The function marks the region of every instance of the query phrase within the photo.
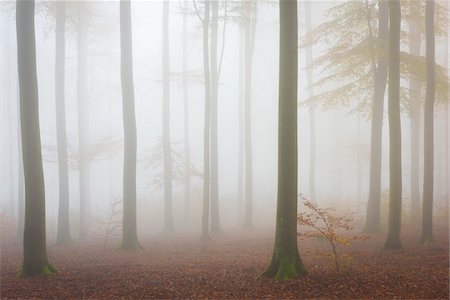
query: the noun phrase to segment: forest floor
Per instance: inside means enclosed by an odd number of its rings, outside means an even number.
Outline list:
[[[108,298],[311,298],[424,298],[449,299],[449,235],[447,225],[435,229],[435,243],[424,245],[417,243],[420,230],[408,229],[409,235],[404,230],[402,238],[404,249],[392,251],[382,250],[385,234],[375,235],[368,240],[353,242],[350,248],[341,249],[341,253],[351,256],[352,260],[343,262],[341,274],[337,272],[331,259],[321,253],[330,253],[329,245],[321,240],[299,240],[300,253],[309,274],[292,281],[277,281],[259,277],[270,260],[273,246],[273,232],[257,230],[242,232],[228,232],[214,237],[205,243],[196,236],[177,233],[167,237],[160,236],[141,241],[144,250],[123,253],[112,246],[117,240],[112,241],[111,246],[104,250],[101,238],[91,238],[65,246],[48,245],[48,255],[51,262],[59,271],[54,275],[22,279],[16,278],[21,262],[21,248],[18,243],[2,239],[1,252],[1,298]]]

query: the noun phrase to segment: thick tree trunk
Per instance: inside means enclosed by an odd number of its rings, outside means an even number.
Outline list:
[[[17,44],[20,93],[20,109],[23,158],[25,179],[25,221],[23,245],[23,265],[20,273],[21,277],[53,273],[56,271],[47,260],[45,217],[45,193],[41,149],[40,129],[39,125],[38,88],[36,66],[35,30],[34,21],[34,15],[35,1],[16,1],[16,8]]]
[[[310,125],[310,148],[309,183],[310,197],[313,201],[317,201],[316,196],[315,182],[316,158],[316,140],[315,117],[315,104],[311,103],[309,107]],[[308,46],[305,51],[306,65],[306,76],[308,84],[308,98],[311,98],[314,94],[314,90],[312,86],[313,82],[313,55],[312,46]],[[312,31],[311,14],[312,14],[310,1],[304,1],[305,11],[305,28],[306,32]]]
[[[426,16],[425,20],[426,28],[426,71],[427,79],[424,121],[424,175],[423,198],[423,205],[422,242],[431,242],[433,239],[433,200],[434,166],[434,112],[435,90],[435,39],[434,20],[435,0],[428,0],[426,3]]]
[[[410,133],[411,139],[410,143],[411,147],[411,158],[410,162],[411,166],[410,188],[411,206],[411,218],[413,222],[416,222],[420,212],[420,186],[419,188],[420,181],[419,177],[420,167],[420,117],[421,105],[420,101],[421,95],[421,86],[420,81],[414,78],[409,78],[410,122]],[[409,51],[411,55],[419,56],[421,51],[421,43],[420,32],[418,26],[415,21],[409,21]]]
[[[400,39],[401,17],[400,0],[391,0],[389,3],[389,17],[390,21],[389,38],[389,78],[388,101],[388,107],[390,142],[390,186],[389,209],[389,222],[387,239],[384,246],[386,248],[402,248],[400,240],[401,218],[402,194],[402,177],[401,154],[401,129],[400,106]]]
[[[297,1],[280,1],[280,56],[279,89],[278,150],[278,190],[275,243],[273,255],[270,265],[263,275],[280,279],[290,279],[306,273],[298,252],[297,241],[297,226],[298,160],[297,129],[297,92],[298,70],[298,40]]]
[[[58,220],[57,233],[57,244],[65,244],[71,242],[70,224],[69,183],[66,127],[65,112],[65,18],[65,2],[61,1],[56,3],[55,50],[55,97],[56,119],[57,142],[58,154],[59,197]]]
[[[123,179],[123,227],[121,248],[125,250],[139,249],[140,247],[137,236],[136,198],[136,167],[137,145],[136,129],[135,108],[133,73],[132,44],[131,9],[130,0],[121,0],[120,5],[120,26],[121,48],[121,82],[122,88],[123,110],[124,142],[124,156]]]
[[[211,40],[210,44],[211,68],[211,140],[211,230],[210,228],[211,233],[217,233],[221,232],[220,225],[219,203],[218,182],[218,113],[217,109],[218,105],[218,61],[217,57],[218,53],[218,35],[219,1],[211,1]]]
[[[244,66],[245,76],[244,80],[245,84],[245,106],[244,104],[245,114],[244,130],[245,138],[245,205],[244,220],[243,224],[244,228],[249,228],[253,227],[253,177],[252,173],[253,169],[252,146],[251,115],[252,116],[251,104],[252,100],[252,73],[254,42],[256,32],[257,12],[257,3],[254,1],[248,1],[246,7],[248,12],[246,15],[248,19],[246,22],[245,35],[245,59]]]
[[[169,1],[163,1],[163,32],[162,41],[163,87],[163,122],[162,126],[163,134],[163,145],[164,167],[164,190],[165,212],[165,231],[169,232],[173,230],[172,199],[172,166],[171,155],[170,132],[170,77],[169,54],[169,34],[168,30],[169,22]]]
[[[185,225],[187,225],[189,220],[190,196],[190,150],[189,117],[189,102],[188,93],[187,70],[187,41],[188,37],[187,26],[187,17],[188,1],[184,2],[186,12],[183,15],[183,37],[182,44],[183,54],[182,61],[182,70],[183,74],[182,83],[183,87],[184,117],[184,152],[185,156],[184,185],[185,211]]]
[[[370,161],[369,199],[367,207],[366,222],[362,231],[369,233],[375,233],[380,231],[380,206],[381,190],[382,146],[382,134],[385,92],[387,79],[387,62],[382,56],[378,61],[378,65],[374,73],[374,86],[372,110],[371,146]],[[389,7],[387,1],[379,1],[379,29],[378,38],[383,45],[387,46],[388,33],[389,29]]]
[[[210,109],[211,93],[210,76],[209,53],[208,44],[209,46],[209,31],[210,9],[210,1],[205,1],[205,13],[203,21],[203,64],[204,70],[205,92],[204,121],[204,163],[203,198],[202,227],[202,239],[209,239],[209,228],[210,194]]]
[[[78,21],[77,62],[78,66],[77,83],[78,124],[79,146],[79,159],[78,163],[79,171],[79,202],[80,206],[79,229],[79,238],[81,239],[86,237],[88,233],[90,217],[89,216],[90,178],[89,163],[90,159],[89,146],[89,102],[87,88],[87,54],[88,50],[87,37],[87,23],[88,21],[82,8],[80,6],[78,13]]]

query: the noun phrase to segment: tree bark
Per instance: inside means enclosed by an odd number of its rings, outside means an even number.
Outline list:
[[[421,95],[421,86],[420,81],[414,78],[409,79],[410,120],[411,152],[411,173],[410,182],[411,218],[413,222],[416,222],[420,212],[419,203],[420,205],[420,178],[419,174],[420,170],[420,118],[421,105],[420,101]],[[420,31],[417,23],[413,20],[409,22],[409,50],[411,55],[420,56],[421,52],[421,44]]]
[[[423,209],[422,234],[421,241],[425,243],[433,241],[433,199],[434,167],[434,112],[435,90],[435,39],[434,20],[435,0],[428,0],[426,3],[426,15],[425,19],[426,31],[426,74],[427,79],[424,121],[424,174],[423,197]]]
[[[163,134],[163,144],[164,166],[164,188],[165,210],[165,230],[169,232],[173,231],[172,198],[172,164],[171,155],[170,132],[170,77],[169,54],[169,1],[163,1],[163,32],[162,41],[163,85],[163,122],[162,126]]]
[[[205,13],[203,21],[203,64],[204,70],[205,92],[204,121],[204,154],[204,162],[203,199],[202,226],[202,239],[209,239],[210,191],[210,113],[211,91],[210,73],[209,56],[209,51],[208,47],[209,43],[209,32],[210,10],[210,1],[205,1]]]
[[[136,167],[137,145],[136,129],[135,108],[133,73],[132,42],[131,11],[131,5],[129,0],[121,0],[120,5],[120,21],[121,55],[121,82],[122,88],[123,110],[124,142],[124,156],[123,179],[123,222],[122,241],[121,248],[125,250],[131,250],[141,248],[138,241],[137,234],[136,199]]]
[[[65,6],[65,1],[55,2],[56,8],[55,43],[55,98],[56,120],[58,159],[59,193],[58,224],[57,229],[57,244],[65,244],[71,242],[70,223],[69,184],[68,158],[67,151],[67,140],[65,110],[65,21],[66,17]]]
[[[316,195],[315,182],[315,172],[316,168],[315,164],[316,160],[316,140],[315,117],[315,104],[311,103],[309,107],[310,125],[310,150],[309,183],[310,197],[313,201],[317,201]],[[314,95],[313,82],[313,52],[312,46],[308,46],[305,51],[306,65],[306,76],[308,84],[308,98],[310,98]],[[312,30],[311,14],[312,14],[310,1],[304,1],[305,11],[305,29],[307,33]]]
[[[306,273],[298,252],[297,241],[297,221],[298,165],[297,124],[297,99],[298,69],[298,36],[297,1],[280,1],[280,54],[279,87],[278,150],[278,191],[276,225],[275,245],[271,263],[263,275],[279,279],[290,279]]]
[[[252,98],[252,71],[253,59],[254,41],[256,32],[257,12],[257,3],[254,1],[248,1],[246,5],[247,13],[247,18],[245,30],[245,55],[244,70],[245,76],[244,80],[245,84],[245,100],[244,109],[245,113],[244,122],[245,146],[245,205],[244,220],[243,224],[244,228],[249,228],[253,227],[253,177],[252,173],[253,169],[252,148],[252,133],[251,128],[252,104],[251,106]]]
[[[183,32],[182,47],[183,51],[182,56],[182,68],[183,78],[182,76],[184,111],[184,152],[185,156],[184,185],[185,211],[185,224],[187,225],[189,220],[190,194],[190,153],[189,114],[188,82],[187,81],[187,41],[188,37],[187,26],[187,17],[188,1],[184,2],[185,7],[185,11],[183,15]]]
[[[238,223],[241,224],[243,223],[243,216],[244,194],[244,77],[244,44],[245,34],[244,30],[242,26],[240,26],[239,56],[238,85],[239,92],[238,99],[238,163],[238,177],[237,175],[238,183]]]
[[[374,87],[372,108],[371,141],[370,164],[369,194],[366,217],[366,222],[362,232],[372,233],[376,233],[380,231],[380,209],[381,187],[382,150],[382,132],[383,124],[384,102],[387,78],[387,63],[385,58],[381,56],[378,61],[378,65],[374,72]],[[379,30],[378,37],[380,42],[386,48],[387,43],[389,28],[389,10],[388,1],[379,0]]]
[[[211,143],[211,218],[211,226],[210,230],[213,234],[221,232],[220,225],[219,203],[218,182],[218,107],[218,71],[218,62],[217,58],[218,52],[218,29],[219,7],[219,1],[211,1],[211,40],[210,44],[211,78]]]
[[[402,192],[401,140],[400,96],[400,39],[401,17],[400,0],[391,0],[389,3],[389,17],[390,21],[389,38],[389,78],[388,101],[388,107],[390,142],[390,185],[389,208],[389,219],[387,239],[384,246],[386,248],[402,248],[400,240],[401,218]]]
[[[89,102],[87,88],[87,54],[88,50],[87,37],[87,21],[86,13],[83,9],[82,5],[80,4],[78,15],[78,20],[77,29],[78,33],[77,50],[77,66],[78,70],[77,79],[77,93],[78,115],[79,154],[78,168],[79,166],[79,202],[80,206],[79,229],[79,238],[81,239],[86,237],[88,233],[90,220],[89,213],[90,181],[89,160],[90,162],[89,143]]]
[[[16,1],[16,20],[18,63],[20,94],[20,109],[23,158],[25,179],[25,220],[23,246],[23,263],[20,276],[25,277],[35,275],[48,274],[56,272],[47,259],[45,217],[45,193],[42,161],[40,131],[39,123],[38,88],[36,66],[36,56],[34,14],[35,1]]]

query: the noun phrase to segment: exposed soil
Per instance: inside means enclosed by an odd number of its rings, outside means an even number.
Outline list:
[[[405,249],[393,251],[381,250],[385,235],[372,236],[369,240],[354,242],[351,247],[340,251],[351,255],[352,261],[343,262],[341,274],[337,272],[331,259],[320,252],[329,252],[328,244],[320,240],[299,241],[300,253],[310,275],[289,281],[277,281],[259,277],[270,260],[273,244],[273,233],[265,231],[229,232],[215,237],[207,242],[200,241],[197,236],[187,236],[180,233],[140,241],[146,249],[126,253],[111,247],[103,250],[102,239],[93,237],[67,246],[48,246],[49,260],[59,271],[53,275],[22,279],[16,278],[21,262],[21,249],[17,242],[2,240],[1,267],[1,298],[217,298],[421,298],[447,299],[449,295],[449,262],[448,229],[443,227],[436,229],[436,242],[428,245],[418,244],[418,231],[402,237]],[[120,241],[113,241],[117,246]]]

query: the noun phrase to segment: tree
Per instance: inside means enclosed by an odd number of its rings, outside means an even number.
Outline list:
[[[400,107],[400,39],[401,19],[400,0],[391,0],[389,3],[389,74],[388,100],[389,135],[390,147],[390,184],[389,207],[389,216],[388,235],[384,247],[389,249],[402,247],[400,240],[401,218],[402,192],[401,145],[401,130]]]
[[[57,237],[57,244],[65,244],[71,242],[70,224],[69,183],[68,158],[67,151],[67,139],[65,113],[65,25],[65,1],[56,2],[55,49],[55,97],[56,119],[57,142],[58,154],[59,199]]]
[[[202,219],[202,231],[201,235],[203,240],[209,239],[209,228],[210,206],[210,127],[211,122],[210,118],[211,88],[210,63],[209,52],[209,34],[210,12],[210,1],[204,1],[204,17],[201,16],[195,0],[193,0],[195,11],[202,24],[203,32],[202,36],[203,38],[203,58],[204,80],[205,97],[204,114],[203,152],[204,157],[203,168],[203,196]]]
[[[89,22],[86,10],[89,10],[83,3],[79,3],[77,7],[77,50],[77,94],[78,116],[78,127],[79,149],[78,153],[79,165],[79,202],[80,206],[79,227],[79,238],[84,238],[87,236],[89,227],[89,198],[90,190],[89,149],[89,103],[87,85],[87,63],[88,45],[87,41],[88,23]]]
[[[426,60],[427,64],[426,75],[427,78],[424,121],[424,174],[423,197],[423,208],[422,233],[421,242],[431,242],[433,239],[433,234],[432,230],[433,208],[434,158],[434,120],[435,84],[435,41],[434,18],[435,3],[434,0],[428,0],[426,3],[426,16],[425,20],[426,26]]]
[[[190,164],[191,166],[190,158],[190,154],[189,115],[189,100],[188,96],[187,65],[187,41],[188,37],[187,26],[187,14],[188,2],[184,0],[184,8],[185,12],[183,14],[183,27],[182,50],[182,87],[184,107],[184,166],[185,164],[184,173],[184,186],[185,208],[185,224],[189,223],[188,222],[189,211],[190,201]]]
[[[315,104],[311,102],[309,107],[310,125],[310,152],[309,181],[310,196],[313,201],[317,201],[316,197],[315,180],[316,174],[315,176],[316,146],[316,141],[315,118]],[[306,77],[309,85],[308,90],[308,97],[311,98],[314,93],[312,83],[313,85],[313,69],[311,65],[313,61],[313,45],[308,45],[306,48],[305,55],[307,68],[306,73]],[[304,1],[305,11],[305,29],[308,33],[312,28],[311,15],[311,1]]]
[[[415,78],[409,78],[409,94],[410,125],[411,145],[411,169],[410,186],[411,208],[411,216],[414,222],[419,212],[420,194],[419,179],[420,159],[419,154],[420,150],[420,117],[421,105],[420,100],[421,88],[421,84],[419,80]],[[420,15],[417,7],[421,4],[418,2],[413,6],[412,2],[409,8],[411,15],[416,14],[416,17],[409,20],[408,25],[409,34],[408,36],[409,52],[413,55],[419,56],[421,51],[421,39],[420,30],[418,22]]]
[[[163,24],[162,47],[162,52],[163,96],[163,116],[162,125],[163,135],[164,169],[164,184],[165,218],[165,230],[169,232],[173,230],[172,201],[172,170],[171,163],[172,165],[170,145],[170,85],[169,46],[169,34],[168,30],[169,22],[169,1],[163,1]]]
[[[299,256],[297,244],[297,228],[298,162],[297,127],[297,94],[298,72],[298,38],[297,1],[280,1],[280,52],[279,87],[278,152],[278,190],[275,243],[272,259],[270,265],[263,275],[278,279],[290,279],[307,273]]]
[[[211,233],[217,233],[221,232],[220,225],[218,182],[218,114],[217,108],[218,104],[218,87],[219,83],[218,78],[219,74],[217,54],[218,54],[218,31],[219,9],[219,1],[211,1],[211,39],[210,43],[211,83],[211,142],[211,197]]]
[[[244,220],[243,224],[244,228],[251,228],[253,225],[253,178],[252,173],[253,169],[252,150],[251,120],[252,84],[252,67],[257,18],[257,1],[248,1],[244,3],[246,11],[245,34],[244,48],[245,46],[244,63],[244,136],[245,168],[245,199]]]
[[[46,247],[45,208],[45,195],[40,136],[38,98],[38,88],[36,66],[36,56],[34,14],[35,1],[16,1],[16,16],[18,63],[20,98],[20,114],[23,157],[25,180],[25,219],[23,245],[23,265],[20,274],[21,278],[34,275],[49,274],[56,272],[55,268],[48,262]]]
[[[381,187],[381,174],[382,152],[382,135],[385,93],[387,78],[387,63],[384,56],[378,56],[378,65],[375,64],[374,44],[370,44],[371,50],[372,66],[374,79],[372,105],[371,147],[370,158],[370,172],[369,195],[367,209],[366,220],[363,231],[372,233],[379,232],[380,228],[380,209]],[[389,28],[388,21],[389,9],[387,1],[380,0],[379,2],[379,9],[378,13],[379,25],[378,39],[382,47],[386,47]],[[370,27],[370,20],[367,25]],[[370,34],[372,32],[370,28]]]
[[[238,81],[238,91],[239,93],[237,98],[238,104],[238,170],[238,177],[237,175],[238,183],[238,222],[243,224],[243,214],[244,192],[244,149],[244,78],[243,74],[244,68],[244,49],[245,29],[241,22],[240,24],[239,29],[240,36],[239,39],[239,50]],[[243,6],[245,2],[239,2]]]
[[[124,142],[124,157],[123,180],[123,220],[122,243],[121,248],[127,250],[140,248],[137,236],[136,203],[136,165],[137,147],[134,92],[133,73],[132,46],[131,5],[129,0],[121,0],[120,5],[120,26],[121,48],[121,80],[122,88],[123,110]]]

